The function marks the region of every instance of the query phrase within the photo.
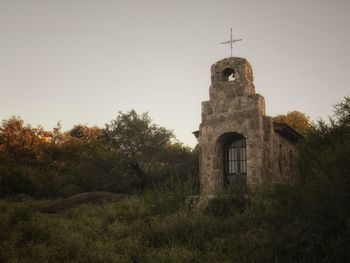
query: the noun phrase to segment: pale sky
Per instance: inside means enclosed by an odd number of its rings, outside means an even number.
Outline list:
[[[0,120],[9,118],[13,115],[20,116],[33,126],[40,124],[50,131],[61,120],[64,129],[69,129],[79,123],[103,127],[121,111],[125,112],[134,109],[139,113],[148,112],[155,123],[172,130],[180,141],[192,147],[197,143],[191,132],[197,130],[201,119],[201,102],[207,100],[210,83],[210,65],[230,55],[230,48],[219,43],[229,39],[229,27],[233,27],[234,37],[244,39],[234,46],[233,56],[246,58],[252,65],[256,92],[265,97],[267,114],[272,116],[294,110],[302,111],[314,119],[325,118],[332,113],[332,106],[350,93],[350,0],[344,0],[192,0],[110,0],[0,0]]]

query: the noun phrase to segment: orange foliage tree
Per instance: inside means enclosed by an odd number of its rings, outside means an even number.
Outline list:
[[[71,130],[67,132],[66,137],[69,140],[73,139],[78,140],[82,142],[85,142],[90,143],[96,141],[101,138],[102,134],[102,129],[96,126],[90,127],[86,125],[79,124],[74,126]]]
[[[0,150],[5,151],[11,155],[16,161],[27,159],[35,159],[39,153],[39,146],[44,143],[43,136],[45,132],[42,127],[32,128],[29,124],[25,125],[23,120],[19,117],[14,116],[7,120],[3,120],[2,124],[0,127]]]
[[[305,114],[299,111],[291,111],[284,115],[277,115],[274,119],[275,122],[280,122],[288,124],[288,125],[294,129],[299,133],[304,136],[306,136],[308,132],[313,126],[313,125],[309,117]]]

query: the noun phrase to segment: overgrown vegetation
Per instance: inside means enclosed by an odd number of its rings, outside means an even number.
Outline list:
[[[172,132],[153,123],[147,114],[138,115],[134,110],[127,113],[119,113],[105,128],[91,127],[84,125],[76,125],[69,131],[62,133],[59,125],[51,132],[44,131],[42,127],[33,128],[18,117],[13,117],[8,120],[4,120],[0,128],[0,196],[23,194],[36,197],[53,198],[72,195],[81,192],[94,190],[129,193],[142,190],[155,184],[159,184],[172,177],[181,175],[183,180],[190,175],[195,175],[197,170],[197,152],[175,141]]]
[[[202,212],[187,211],[185,199],[196,191],[196,180],[181,173],[188,166],[168,168],[177,170],[168,179],[153,185],[149,185],[142,191],[119,203],[102,206],[83,206],[53,215],[41,214],[38,209],[50,201],[0,202],[0,262],[347,262],[350,255],[350,113],[350,98],[346,97],[343,101],[335,106],[335,115],[328,122],[320,121],[311,128],[300,150],[300,172],[293,184],[272,184],[262,185],[247,195],[238,189],[227,189],[226,193],[211,202],[207,210]],[[157,175],[157,170],[150,169]]]

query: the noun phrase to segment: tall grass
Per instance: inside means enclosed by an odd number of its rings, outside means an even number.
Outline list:
[[[310,186],[291,185],[287,184],[263,185],[248,195],[238,191],[228,191],[212,201],[206,211],[188,211],[185,205],[185,198],[194,192],[194,182],[177,179],[173,179],[162,185],[155,186],[141,194],[136,194],[118,203],[101,206],[86,205],[54,214],[44,214],[39,212],[40,208],[50,201],[0,202],[0,262],[186,262],[345,262],[349,256],[350,230],[349,211],[344,209],[344,205],[334,205],[332,209],[316,204],[323,199],[317,190],[310,192]],[[331,211],[339,218],[334,218],[326,212]]]

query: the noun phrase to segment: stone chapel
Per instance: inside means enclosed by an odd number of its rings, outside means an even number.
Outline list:
[[[198,131],[194,133],[198,140],[200,152],[199,169],[199,178],[201,195],[214,195],[219,193],[226,185],[241,184],[248,187],[253,187],[264,180],[283,180],[292,176],[295,171],[296,144],[303,139],[301,135],[285,123],[275,123],[273,118],[265,115],[265,104],[264,97],[256,93],[253,81],[253,74],[251,66],[245,58],[231,57],[219,61],[211,66],[211,84],[209,90],[209,100],[202,102],[202,120]]]

